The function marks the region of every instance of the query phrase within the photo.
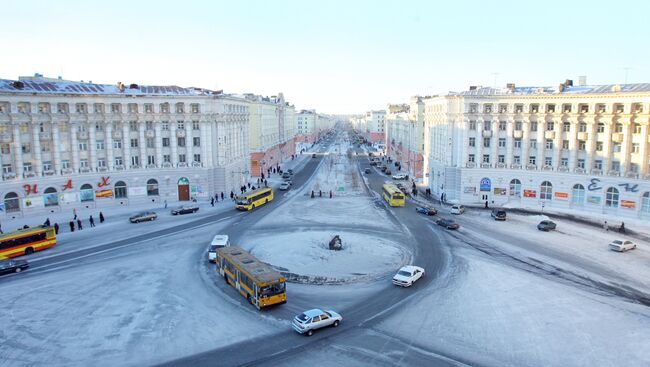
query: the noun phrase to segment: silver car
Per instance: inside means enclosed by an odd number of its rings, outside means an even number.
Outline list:
[[[150,212],[146,211],[147,212],[141,212],[134,215],[129,218],[130,222],[133,223],[137,223],[145,221],[152,221],[156,219],[158,215],[154,212]]]
[[[293,319],[292,326],[294,330],[301,334],[305,334],[309,336],[313,335],[314,331],[321,328],[330,326],[337,327],[342,320],[341,315],[331,310],[325,311],[318,309],[314,309],[305,311]]]

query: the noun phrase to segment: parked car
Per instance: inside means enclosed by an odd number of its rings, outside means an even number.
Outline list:
[[[383,172],[384,172],[389,168],[383,164],[377,167]]]
[[[450,229],[454,230],[459,228],[461,226],[453,220],[451,219],[445,218],[441,218],[437,220],[436,219],[436,224],[440,226],[447,228],[445,229]]]
[[[217,254],[217,251],[219,248],[228,247],[230,246],[229,235],[216,234],[213,238],[208,248],[208,260],[211,262],[215,262]]]
[[[291,178],[291,174],[289,172],[285,172],[282,174],[282,178],[286,180],[286,179],[290,179]]]
[[[309,336],[313,335],[314,331],[321,328],[329,326],[337,327],[342,320],[341,315],[331,310],[325,311],[318,309],[313,309],[305,311],[293,319],[292,326],[294,330],[301,334],[305,334]]]
[[[171,214],[174,215],[178,215],[189,214],[197,212],[199,209],[199,207],[195,205],[184,205],[179,207],[178,207],[171,210]]]
[[[364,171],[365,174],[371,174],[372,172],[373,171],[369,168],[366,168]]]
[[[502,209],[494,208],[496,209],[492,209],[491,216],[496,220],[506,221],[506,211]]]
[[[428,215],[429,216],[433,216],[437,214],[437,210],[435,208],[425,207],[416,207],[416,211],[419,213]]]
[[[384,172],[386,175],[391,175],[391,173],[392,173],[390,169],[387,168]]]
[[[636,244],[631,241],[618,239],[613,241],[609,244],[609,249],[613,250],[614,251],[623,252],[637,248]]]
[[[279,189],[280,190],[284,191],[289,190],[291,186],[291,182],[284,182],[280,184]]]
[[[0,262],[0,274],[18,273],[28,268],[29,264],[27,260],[4,260]]]
[[[295,174],[294,173],[293,169],[288,169],[287,172],[291,175]]]
[[[133,223],[137,223],[145,221],[152,221],[156,219],[158,215],[154,212],[146,211],[145,212],[141,212],[134,215],[129,218],[130,222]]]
[[[378,166],[378,162],[377,162],[373,160],[374,161],[370,161],[369,165],[372,166]]]
[[[392,176],[392,178],[396,180],[404,180],[408,179],[408,176],[406,174],[402,173],[399,173]]]
[[[552,221],[548,220],[543,220],[537,225],[537,229],[543,231],[548,231],[556,229],[556,223]]]
[[[461,214],[465,212],[465,206],[456,204],[451,206],[450,213],[453,214]]]
[[[424,276],[425,272],[423,268],[415,266],[406,266],[401,268],[393,278],[392,280],[393,284],[400,286],[406,287],[410,287],[413,283],[419,279]]]

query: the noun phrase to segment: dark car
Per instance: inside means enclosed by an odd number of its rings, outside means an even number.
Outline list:
[[[137,223],[145,221],[152,221],[156,219],[158,215],[154,212],[140,212],[130,217],[129,219],[131,223]]]
[[[378,162],[373,160],[374,161],[370,161],[369,164],[371,166],[378,166]]]
[[[440,226],[444,227],[447,229],[452,229],[454,230],[460,228],[459,224],[454,221],[455,220],[445,218],[441,218],[435,221]]]
[[[381,165],[377,167],[383,172],[385,172],[388,168],[388,167],[384,165]]]
[[[416,207],[416,211],[419,213],[428,215],[429,216],[433,216],[437,214],[437,210],[433,208],[425,207]]]
[[[542,220],[537,226],[538,230],[542,231],[546,231],[555,230],[556,228],[556,223],[552,222],[554,221],[546,220]]]
[[[390,176],[392,174],[391,170],[387,168],[384,172],[385,174]]]
[[[5,260],[0,262],[0,274],[17,273],[22,271],[28,268],[29,264],[27,260]]]
[[[365,174],[371,174],[372,172],[373,171],[369,168],[367,168],[364,170]]]
[[[193,205],[191,206],[181,206],[177,208],[171,210],[171,214],[174,215],[178,215],[189,214],[197,212],[200,208],[197,206]]]
[[[314,152],[312,155],[312,158],[316,158],[316,154]]]
[[[285,172],[282,174],[282,178],[286,180],[286,179],[290,179],[291,178],[291,174],[289,172]]]
[[[293,169],[288,169],[287,172],[291,175],[295,174],[294,173]]]
[[[496,220],[506,221],[506,211],[502,209],[498,209],[494,208],[496,209],[492,209],[491,216]]]

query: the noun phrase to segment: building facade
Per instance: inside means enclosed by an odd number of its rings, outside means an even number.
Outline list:
[[[512,84],[503,89],[471,87],[468,91],[425,99],[425,133],[428,141],[425,145],[425,181],[435,196],[462,203],[485,203],[520,205],[542,209],[546,207],[567,208],[632,217],[650,217],[650,136],[649,132],[650,84],[603,85],[599,86],[573,86],[569,79],[557,88],[545,87],[519,88]]]
[[[403,104],[389,105],[385,120],[385,138],[386,154],[394,160],[396,167],[407,173],[411,177],[419,181],[423,178],[424,148],[424,103],[421,97],[416,96],[412,98],[408,104]]]
[[[0,208],[9,215],[18,215],[38,211],[55,211],[65,207],[94,207],[169,200],[184,200],[236,189],[246,181],[249,171],[249,102],[245,99],[207,90],[172,86],[106,85],[34,77],[15,80],[0,80],[0,159],[3,171],[0,187]]]

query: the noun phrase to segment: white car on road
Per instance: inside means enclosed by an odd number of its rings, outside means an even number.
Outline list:
[[[302,313],[294,318],[292,322],[292,328],[301,334],[305,334],[309,336],[313,335],[314,331],[321,328],[329,326],[337,327],[342,320],[341,315],[331,310],[324,311],[320,309],[311,309]]]
[[[409,287],[416,281],[422,277],[425,273],[424,269],[420,267],[416,266],[406,266],[401,268],[393,278],[392,280],[393,284],[405,287]]]
[[[280,184],[279,189],[284,191],[289,190],[291,186],[291,182],[290,181],[288,182],[284,182]]]
[[[628,250],[634,249],[637,247],[636,244],[631,241],[627,240],[613,240],[609,245],[609,249],[614,250],[612,251],[624,252]]]
[[[465,207],[462,205],[452,205],[451,209],[450,210],[450,214],[455,214],[459,215],[465,212]]]
[[[403,173],[399,173],[392,176],[392,178],[396,180],[405,180],[407,179],[407,175]]]
[[[217,251],[219,248],[228,247],[230,246],[229,235],[216,234],[210,244],[208,250],[208,259],[211,263],[216,261]]]

